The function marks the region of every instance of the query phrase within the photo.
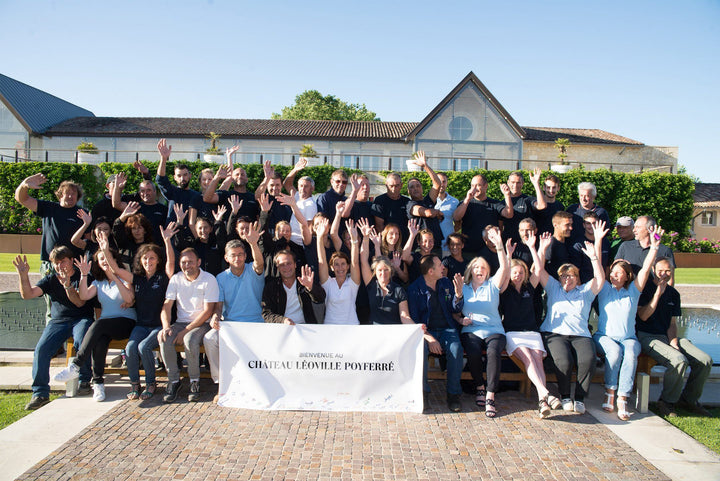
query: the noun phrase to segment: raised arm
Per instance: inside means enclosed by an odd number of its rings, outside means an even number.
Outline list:
[[[29,189],[39,189],[47,180],[43,174],[39,173],[25,178],[16,189],[15,194],[15,200],[33,212],[36,212],[38,207],[38,200],[29,196]]]
[[[259,246],[259,242],[260,238],[264,232],[260,228],[259,222],[255,221],[250,227],[249,231],[245,237],[245,239],[250,246],[253,258],[253,269],[257,275],[262,275],[264,271],[264,258]]]
[[[90,213],[87,212],[83,209],[78,209],[77,213],[77,217],[81,219],[83,223],[73,235],[71,238],[71,243],[80,249],[84,250],[87,246],[87,242],[83,238],[84,235],[87,229],[90,225],[92,221],[92,217]]]
[[[307,220],[297,205],[294,195],[286,195],[282,194],[275,198],[281,205],[285,205],[290,207],[301,229],[301,235],[303,240],[308,239],[308,244],[312,236],[312,233],[308,225],[308,221]]]
[[[324,284],[329,279],[329,271],[327,263],[325,247],[325,239],[328,235],[329,229],[329,221],[322,217],[318,222],[317,229],[317,237],[316,241],[318,260],[318,272],[320,284]]]
[[[43,292],[41,288],[37,286],[31,286],[29,278],[29,265],[26,256],[17,255],[13,262],[13,264],[17,271],[19,276],[19,285],[21,297],[26,300],[36,298],[42,296]]]
[[[439,190],[441,186],[441,182],[437,174],[430,166],[427,161],[424,151],[418,151],[416,155],[415,161],[416,165],[422,167],[429,176],[432,182],[432,186],[428,194],[428,195],[433,202],[436,202],[437,197]]]
[[[544,287],[546,287],[549,277],[549,275],[545,268],[546,251],[550,246],[552,242],[552,235],[548,232],[541,234],[539,246],[537,253],[537,260],[533,259],[537,266],[536,274],[540,283]]]
[[[634,282],[638,290],[642,292],[646,284],[658,252],[664,230],[659,226],[649,227],[650,237],[650,246],[648,254],[647,254],[642,267],[637,276]]]
[[[465,214],[468,206],[470,202],[477,192],[477,189],[473,186],[467,191],[465,198],[459,203],[456,209],[453,214],[453,221],[457,222],[461,221]]]
[[[84,301],[89,300],[96,296],[97,290],[95,286],[88,286],[87,280],[90,272],[91,264],[89,260],[89,254],[86,254],[79,259],[75,259],[74,262],[75,266],[79,269],[81,275],[79,285],[79,297]]]
[[[370,228],[367,223],[366,219],[361,219],[357,222],[363,235],[360,253],[360,263],[363,282],[367,285],[372,279],[372,273],[369,262],[369,248]],[[361,222],[365,221],[364,224]]]
[[[351,219],[346,221],[346,227],[351,237],[351,262],[350,267],[351,279],[356,285],[360,285],[362,281],[361,276],[361,269],[359,263],[359,236],[353,220]]]
[[[542,210],[546,209],[547,205],[543,193],[541,189],[540,184],[541,169],[537,166],[529,177],[535,191],[536,201],[534,206],[535,210]]]
[[[360,185],[358,178],[358,174],[356,173],[351,175],[349,180],[352,187],[350,195],[345,201],[345,208],[342,217],[345,218],[349,218],[352,212],[352,209],[356,200],[359,191]]]
[[[229,168],[225,165],[220,165],[218,170],[213,177],[203,194],[203,200],[205,203],[216,204],[219,202],[219,197],[217,193],[218,186],[222,180],[226,179],[230,174]]]
[[[160,155],[160,159],[157,170],[156,175],[160,177],[166,177],[166,164],[170,157],[172,150],[172,146],[167,144],[166,139],[160,139],[157,145],[157,148]]]
[[[266,160],[263,164],[264,178],[260,185],[256,188],[255,193],[256,200],[257,198],[258,200],[260,196],[266,192],[268,185],[274,174],[274,170],[272,164],[270,160]]]
[[[510,193],[510,190],[506,183],[501,183],[500,188],[502,193],[505,201],[505,206],[501,212],[501,216],[505,218],[512,218],[514,215],[514,210]]]
[[[112,205],[116,210],[123,211],[127,207],[129,203],[122,201],[122,193],[126,184],[127,180],[126,176],[124,172],[121,172],[116,175],[115,183],[110,185],[111,189],[111,195]]]
[[[528,239],[523,239],[524,244],[528,247],[532,257],[533,263],[530,269],[530,276],[529,280],[533,287],[537,287],[539,280],[539,276],[542,264],[535,246],[536,240],[536,235],[532,233],[526,238]]]
[[[336,214],[332,222],[330,229],[330,238],[332,242],[335,251],[340,251],[342,246],[342,240],[340,237],[339,232],[341,221],[344,216],[343,214],[345,211],[345,202],[341,201],[336,203]]]
[[[297,190],[294,185],[296,175],[300,172],[306,167],[308,162],[306,158],[300,157],[297,162],[289,172],[283,182],[283,187],[289,195],[294,196]]]
[[[113,255],[109,250],[109,242],[107,233],[100,231],[97,235],[99,250],[102,251],[107,261],[110,271],[116,276],[126,282],[131,284],[133,279],[132,273],[124,269],[119,267]]]
[[[168,278],[170,278],[174,275],[175,269],[175,252],[172,244],[172,240],[178,230],[176,222],[171,222],[164,228],[160,225],[160,230],[165,249],[166,257],[165,272]]]
[[[493,230],[488,231],[488,239],[495,246],[497,253],[499,266],[498,270],[492,279],[495,287],[502,291],[507,285],[509,277],[509,263],[510,265],[509,257],[506,253],[501,235],[497,230],[493,229]],[[512,245],[510,240],[508,240],[508,249],[512,249],[514,252],[514,245]]]
[[[410,219],[408,222],[408,227],[409,235],[408,239],[403,248],[402,255],[403,261],[409,264],[413,262],[412,255],[412,250],[414,243],[416,237],[419,231],[416,220]]]
[[[594,223],[593,222],[594,245],[586,241],[585,246],[582,250],[583,253],[590,258],[593,268],[594,276],[591,281],[591,290],[596,296],[602,288],[605,281],[605,273],[601,263],[602,240],[604,236],[608,231],[605,227],[604,221],[599,221]]]

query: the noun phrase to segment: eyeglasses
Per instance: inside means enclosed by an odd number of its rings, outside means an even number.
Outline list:
[[[338,184],[347,185],[348,183],[348,181],[346,180],[334,179],[333,182]]]

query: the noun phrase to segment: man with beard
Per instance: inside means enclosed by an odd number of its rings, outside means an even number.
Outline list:
[[[166,139],[160,139],[157,146],[161,159],[158,166],[155,180],[159,188],[161,193],[168,201],[169,222],[177,220],[174,212],[173,205],[178,204],[182,205],[186,211],[196,203],[201,193],[189,188],[189,184],[192,178],[192,175],[187,165],[183,164],[177,164],[174,168],[174,180],[178,186],[173,186],[170,182],[166,174],[166,166],[172,151],[172,146],[167,144]],[[188,219],[190,229],[194,232],[194,223],[195,219]]]
[[[541,191],[539,183],[541,172],[540,168],[536,168],[530,176],[530,180],[535,190],[536,197],[532,197],[522,193],[524,182],[524,177],[522,172],[512,172],[509,176],[507,182],[510,192],[510,196],[513,207],[513,218],[508,218],[503,220],[503,233],[506,238],[510,238],[515,244],[520,244],[521,240],[519,232],[519,225],[521,221],[532,216],[534,211],[540,211],[546,209],[546,204]]]
[[[253,221],[257,220],[259,213],[259,206],[256,200],[254,193],[248,191],[248,177],[246,171],[240,167],[233,168],[229,165],[221,165],[212,180],[211,180],[203,194],[203,201],[208,204],[216,204],[225,205],[229,213],[232,208],[230,201],[231,196],[237,199],[241,202],[237,215],[240,217],[248,217]],[[222,181],[229,176],[231,176],[233,187],[229,190],[216,190]],[[232,148],[228,156],[228,160],[231,158]]]
[[[551,174],[546,177],[544,182],[542,196],[546,205],[545,209],[534,209],[533,213],[537,226],[538,232],[538,237],[542,234],[547,232],[552,234],[554,230],[552,223],[552,218],[556,212],[565,210],[564,205],[557,198],[560,186],[560,182],[557,176]]]
[[[144,180],[139,184],[138,193],[140,207],[138,211],[140,214],[144,215],[153,227],[153,237],[158,245],[162,244],[162,237],[160,233],[160,228],[165,226],[168,213],[168,209],[166,205],[159,203],[157,199],[157,191],[154,184],[150,181]],[[114,188],[112,192],[112,202],[114,209],[124,212],[129,203],[122,200],[122,193],[127,181],[126,175],[122,172],[117,174]]]

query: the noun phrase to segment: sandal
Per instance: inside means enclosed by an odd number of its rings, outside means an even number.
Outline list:
[[[475,402],[478,407],[485,407],[486,405],[486,390],[483,388],[476,390],[476,398]]]
[[[628,404],[627,398],[618,397],[617,402],[618,410],[617,415],[620,420],[627,421],[629,420],[632,413],[627,410]]]
[[[607,391],[603,394],[605,394],[605,400],[601,406],[604,411],[609,412],[613,412],[614,408],[614,404],[615,392],[611,392]],[[618,398],[618,407],[619,409],[620,402]]]
[[[131,390],[127,395],[127,399],[132,400],[136,400],[140,399],[140,392],[142,388],[139,382],[133,382],[135,383],[131,383]]]
[[[145,390],[144,390],[140,396],[141,401],[142,400],[148,400],[152,398],[154,394],[157,387],[157,383],[153,381],[153,383],[147,385]]]
[[[547,402],[552,409],[555,410],[561,409],[562,405],[562,403],[560,399],[548,393],[547,398]]]
[[[546,396],[545,398],[541,399],[538,401],[538,405],[539,413],[541,418],[546,418],[550,415],[551,411],[551,407],[548,403],[548,397]]]
[[[486,399],[485,409],[485,413],[486,417],[491,418],[495,418],[497,413],[497,412],[495,408],[495,400],[493,399]]]

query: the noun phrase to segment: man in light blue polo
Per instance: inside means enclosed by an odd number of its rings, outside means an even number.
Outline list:
[[[230,267],[216,276],[219,288],[219,300],[210,321],[211,330],[206,333],[204,337],[205,350],[210,366],[212,379],[217,384],[219,380],[219,332],[222,322],[263,322],[261,300],[265,282],[264,273],[264,260],[258,244],[260,235],[259,227],[256,222],[251,228],[244,240],[249,244],[252,252],[253,263],[246,263],[247,254],[243,243],[239,240],[232,240],[226,244],[224,258]]]

